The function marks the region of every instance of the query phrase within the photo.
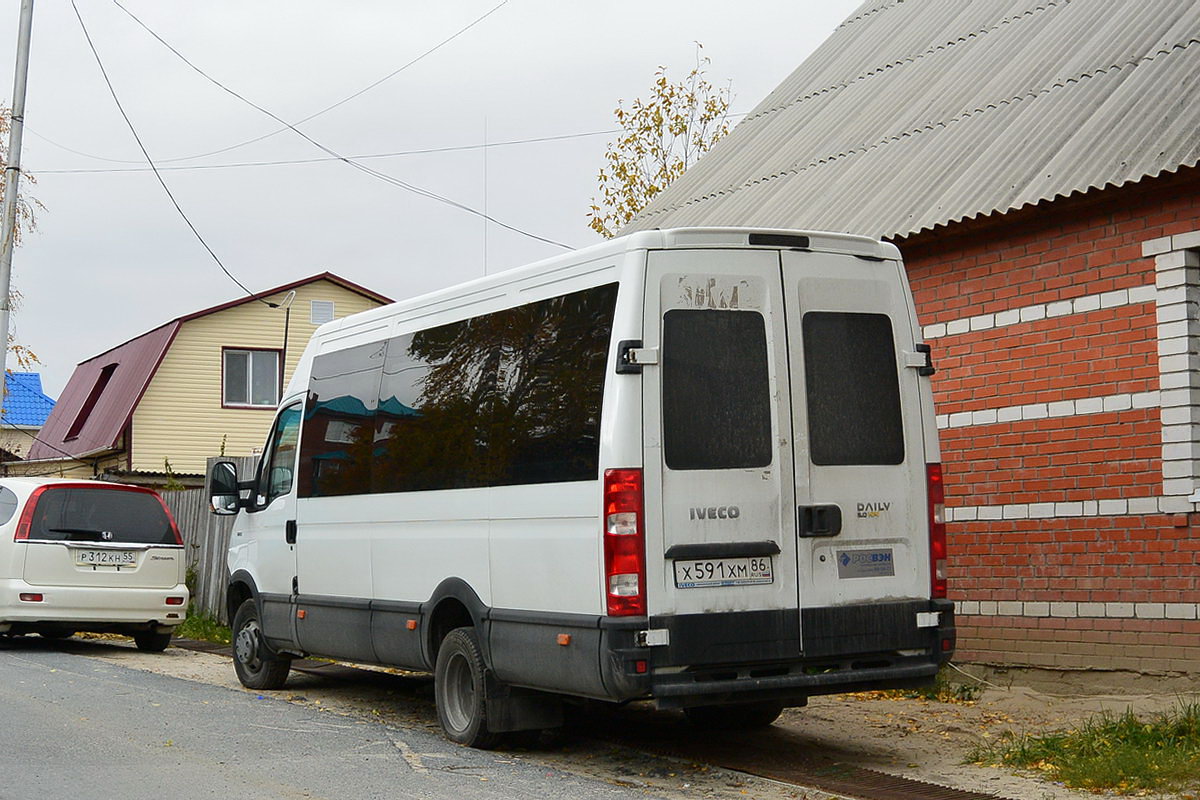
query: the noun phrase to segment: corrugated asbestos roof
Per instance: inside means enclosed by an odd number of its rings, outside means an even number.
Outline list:
[[[896,238],[970,217],[1005,211],[1094,188],[1120,185],[1200,163],[1200,1],[1184,0],[875,0],[863,4],[726,138],[663,193],[622,231],[697,225],[737,225],[822,229]]]

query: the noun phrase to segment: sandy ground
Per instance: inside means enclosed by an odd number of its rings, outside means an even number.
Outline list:
[[[1100,711],[1150,713],[1171,709],[1182,699],[1198,700],[1198,695],[1052,695],[1023,688],[991,686],[973,704],[885,698],[875,694],[838,695],[812,698],[807,708],[791,709],[768,731],[756,734],[765,746],[791,746],[866,768],[923,781],[1020,800],[1074,800],[1103,796],[1072,790],[1034,776],[1018,775],[1003,769],[962,763],[971,747],[1007,731],[1030,732],[1067,728]],[[580,737],[557,748],[509,751],[500,758],[525,759],[662,796],[728,798],[758,797],[768,800],[824,800],[832,795],[686,761],[639,752],[636,736],[624,747]],[[262,693],[338,714],[371,718],[391,724],[438,732],[429,677],[379,674],[379,681],[341,681],[294,672],[284,690]],[[81,654],[147,670],[242,691],[227,657],[172,648],[162,654],[140,654],[125,640],[114,639]],[[664,712],[628,711],[632,719],[654,719],[655,736],[669,736],[678,720]],[[753,737],[737,745],[753,748]]]

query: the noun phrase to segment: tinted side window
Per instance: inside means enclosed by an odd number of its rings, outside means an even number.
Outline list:
[[[293,486],[301,416],[301,405],[297,403],[282,410],[277,418],[272,434],[268,452],[263,461],[263,471],[260,477],[259,495],[263,498],[262,502],[268,506],[276,497],[288,494]]]
[[[375,473],[373,491],[394,492],[596,479],[598,475],[599,428],[604,375],[617,289],[613,284],[529,304],[390,340],[375,429],[380,463]]]
[[[390,340],[380,391],[379,411],[374,428],[380,461],[372,486],[375,492],[413,491],[486,486],[488,482],[486,459],[488,415],[494,393],[498,351],[492,344],[492,333],[485,317],[445,325]]]
[[[522,306],[494,315],[500,353],[489,441],[493,486],[598,479],[599,432],[604,381],[617,289],[614,284]]]
[[[14,515],[19,503],[18,499],[14,492],[6,487],[0,487],[0,525],[7,523]]]
[[[300,497],[345,495],[367,493],[371,486],[376,406],[387,343],[375,343],[315,357],[305,405],[298,492]]]
[[[768,466],[772,461],[771,407],[765,320],[759,312],[722,310],[669,310],[664,316],[662,360],[664,455],[667,466],[673,470],[726,469]]]
[[[52,488],[44,491],[38,499],[33,515],[29,538],[35,540],[78,541],[106,541],[130,543],[175,545],[176,538],[162,504],[156,495],[146,492],[104,488]]]
[[[808,312],[803,317],[802,328],[811,458],[816,465],[889,465],[902,463],[905,457],[897,365],[890,317],[880,314],[829,312]]]

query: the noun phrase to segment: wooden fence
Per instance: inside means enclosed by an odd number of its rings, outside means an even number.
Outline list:
[[[211,512],[207,487],[200,489],[161,492],[176,521],[183,539],[193,604],[196,610],[207,612],[225,624],[229,624],[225,607],[225,593],[229,575],[226,560],[226,554],[235,517],[216,515]],[[254,473],[257,463],[257,456],[227,459],[237,464],[240,477],[245,479]],[[217,459],[209,459],[209,467]]]

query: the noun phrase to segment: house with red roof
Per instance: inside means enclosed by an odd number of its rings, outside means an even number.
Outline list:
[[[207,457],[252,455],[262,446],[281,393],[313,331],[322,323],[391,302],[388,297],[326,272],[175,319],[79,363],[24,461],[6,466],[12,474],[51,474],[69,477],[100,477],[159,486],[173,480],[196,485],[202,483]]]

